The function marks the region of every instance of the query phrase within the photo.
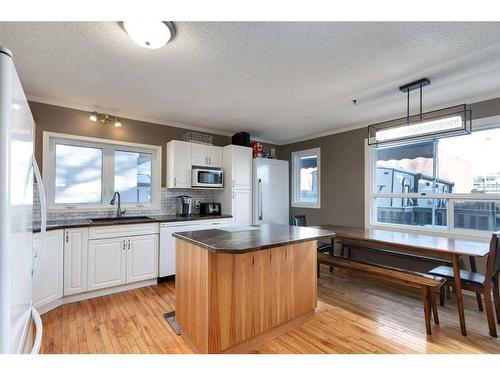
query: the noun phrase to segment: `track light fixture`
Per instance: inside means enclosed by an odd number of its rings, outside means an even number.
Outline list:
[[[106,114],[99,113],[95,111],[89,114],[89,119],[93,122],[98,122],[104,125],[111,124],[112,124],[116,127],[122,127],[121,120],[117,117]]]

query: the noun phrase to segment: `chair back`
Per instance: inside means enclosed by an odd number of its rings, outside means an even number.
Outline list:
[[[500,231],[499,231],[492,234],[492,236],[490,244],[490,248],[487,261],[486,272],[486,277],[488,281],[500,271]]]
[[[297,216],[293,216],[293,225],[297,226],[301,226],[303,227],[307,226],[306,220],[306,216],[304,215],[295,215]]]

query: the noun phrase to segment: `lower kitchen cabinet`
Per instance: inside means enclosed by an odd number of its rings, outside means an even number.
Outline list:
[[[158,277],[158,235],[154,234],[127,238],[127,263],[126,282],[128,283],[151,279]]]
[[[94,290],[125,284],[126,280],[127,240],[122,238],[111,238],[109,239],[101,239],[89,241],[88,263],[88,290]]]
[[[87,227],[84,228],[78,228],[66,229],[64,232],[64,295],[66,296],[88,291],[88,247],[89,231]]]
[[[63,230],[55,230],[46,232],[45,245],[44,250],[39,254],[37,271],[34,275],[33,282],[33,301],[34,307],[42,311],[44,306],[63,297]],[[39,248],[40,244],[40,234],[36,233],[33,239],[35,248]]]

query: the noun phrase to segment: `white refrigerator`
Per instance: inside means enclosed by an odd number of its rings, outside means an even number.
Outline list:
[[[258,158],[253,160],[253,224],[282,224],[289,225],[289,165],[288,161],[273,159],[260,159]]]
[[[34,254],[33,247],[32,209],[33,199],[33,173],[37,177],[42,207],[41,244],[37,251],[43,251],[46,220],[45,196],[38,169],[33,156],[33,139],[34,121],[12,60],[12,53],[8,50],[0,46],[0,353],[37,353],[40,347],[42,330],[40,316],[32,305],[32,278],[36,268],[36,260],[39,254]],[[35,324],[35,336],[31,335]]]

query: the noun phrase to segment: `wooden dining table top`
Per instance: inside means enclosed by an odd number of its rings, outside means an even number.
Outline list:
[[[372,246],[378,244],[382,247],[388,247],[400,250],[418,253],[424,253],[447,256],[455,255],[483,257],[489,253],[489,245],[490,241],[485,239],[463,239],[431,234],[424,234],[382,229],[369,229],[343,226],[324,224],[326,225],[318,225],[313,227],[334,231],[336,239],[341,240],[343,239],[368,244]]]

